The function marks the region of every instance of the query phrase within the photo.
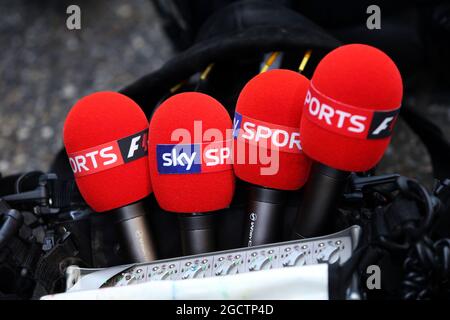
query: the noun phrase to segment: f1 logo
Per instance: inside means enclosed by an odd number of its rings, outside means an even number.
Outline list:
[[[392,134],[392,131],[400,109],[388,112],[374,112],[373,118],[369,130],[368,139],[380,139],[388,137]]]
[[[147,155],[148,147],[148,138],[147,140],[148,135],[147,130],[140,132],[122,139],[118,140],[119,147],[125,163],[132,161]]]

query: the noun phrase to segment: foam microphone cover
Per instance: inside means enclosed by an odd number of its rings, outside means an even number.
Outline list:
[[[229,115],[224,107],[216,100],[208,95],[196,92],[185,92],[173,96],[164,101],[153,114],[149,127],[149,163],[152,182],[155,197],[161,208],[170,212],[183,213],[201,213],[213,211],[229,207],[234,191],[234,176],[231,163],[231,144],[228,148],[226,163],[218,170],[210,167],[206,167],[204,162],[197,165],[192,165],[189,169],[177,159],[177,165],[168,158],[174,150],[172,146],[179,144],[189,144],[194,145],[197,152],[196,163],[200,158],[198,154],[204,153],[206,147],[212,142],[220,143],[229,140],[231,136],[232,124]],[[188,135],[180,140],[176,136],[176,132]],[[212,136],[208,136],[208,132],[213,132]],[[173,166],[164,166],[172,163]],[[164,154],[157,150],[163,150]]]
[[[83,98],[74,105],[67,116],[64,126],[64,145],[68,154],[78,154],[84,150],[97,150],[94,156],[95,166],[93,164],[90,158],[85,156],[82,160],[89,172],[83,171],[86,175],[79,176],[75,173],[76,183],[85,201],[97,212],[101,212],[122,207],[142,199],[151,193],[151,186],[148,168],[148,156],[136,156],[140,153],[134,149],[129,154],[130,139],[129,137],[141,132],[145,132],[139,139],[138,147],[143,140],[147,141],[146,134],[148,126],[148,122],[145,115],[139,106],[131,99],[119,93],[113,92],[97,92]],[[122,139],[121,145],[128,146],[121,156],[117,141]],[[111,143],[115,143],[114,151],[116,158],[112,154],[112,150],[101,152],[102,148],[111,147]],[[133,155],[119,165],[120,158],[126,159],[127,155]],[[95,171],[94,167],[103,170],[90,174],[86,174]]]
[[[276,129],[290,128],[291,132],[296,131],[296,140],[300,140],[298,125],[301,119],[303,103],[309,83],[308,79],[296,72],[282,69],[275,69],[258,75],[251,79],[242,90],[237,101],[234,125],[239,127],[239,133],[244,135],[245,117],[252,123],[256,122],[272,129],[274,133]],[[251,156],[250,140],[237,138],[235,142],[235,151],[234,168],[236,176],[243,180],[253,184],[269,188],[284,190],[294,190],[300,188],[306,183],[309,173],[311,161],[301,150],[301,144],[297,150],[295,144],[285,152],[280,149],[278,155],[279,159],[278,170],[273,174],[263,174],[262,169],[270,166],[262,160],[262,152],[267,153],[270,159],[273,154],[273,150],[264,150],[260,148],[260,142],[257,142],[258,156],[256,163],[250,160]],[[284,138],[279,135],[276,140],[281,142]],[[244,117],[239,122],[236,115]],[[246,146],[237,146],[243,142]],[[265,143],[268,147],[271,142]]]
[[[380,160],[391,139],[390,135],[401,105],[403,89],[401,76],[395,64],[385,53],[371,46],[359,44],[351,44],[342,46],[332,51],[324,57],[318,65],[311,80],[312,97],[307,95],[300,127],[303,149],[306,154],[313,159],[333,168],[345,171],[366,171],[375,166]]]

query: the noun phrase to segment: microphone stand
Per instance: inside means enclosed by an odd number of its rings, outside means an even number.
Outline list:
[[[282,217],[284,207],[287,197],[284,191],[256,186],[250,186],[249,201],[246,210],[246,223],[244,229],[244,234],[243,245],[248,247],[277,242],[280,238]]]
[[[311,169],[310,177],[305,187],[305,191],[303,201],[297,214],[291,238],[298,239],[318,236],[323,234],[331,215],[336,208],[336,205],[349,177],[349,172],[338,170],[316,162],[314,162]]]
[[[215,251],[216,249],[216,221],[214,213],[193,213],[189,214],[178,214],[179,225],[180,225],[182,249],[183,255],[192,255],[205,253]]]

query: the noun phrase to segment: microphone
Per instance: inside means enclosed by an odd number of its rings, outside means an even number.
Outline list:
[[[119,93],[113,92],[97,92],[81,99],[71,108],[64,125],[64,143],[69,160],[76,182],[81,194],[88,205],[96,212],[103,212],[112,210],[117,215],[119,227],[124,239],[124,244],[130,257],[133,262],[144,262],[156,259],[155,246],[146,222],[146,211],[142,200],[152,192],[148,169],[147,148],[148,122],[145,115],[139,106],[131,99]]]
[[[318,65],[312,77],[306,97],[300,127],[303,150],[311,158],[317,162],[313,164],[310,178],[305,188],[304,200],[297,214],[292,237],[297,238],[318,236],[326,230],[328,218],[335,209],[339,196],[342,192],[350,171],[362,172],[372,169],[380,160],[391,139],[391,134],[400,109],[403,89],[401,76],[395,64],[385,53],[371,46],[359,44],[351,44],[337,48],[326,55]]]
[[[300,188],[306,183],[310,168],[310,161],[302,151],[298,124],[301,118],[302,110],[301,104],[305,97],[309,82],[304,76],[289,70],[275,69],[258,75],[249,81],[241,91],[237,103],[234,120],[234,170],[237,177],[251,184],[246,212],[246,221],[243,244],[250,247],[279,241],[281,232],[281,217],[287,196],[286,190],[296,190]]]
[[[232,155],[231,135],[232,127],[231,120],[225,108],[216,100],[208,95],[196,92],[184,92],[173,96],[164,101],[154,113],[149,126],[150,133],[149,142],[149,160],[150,172],[156,200],[162,209],[178,214],[180,225],[182,247],[184,255],[198,254],[216,250],[216,237],[214,212],[228,207],[231,202],[234,191],[234,176],[231,163]]]

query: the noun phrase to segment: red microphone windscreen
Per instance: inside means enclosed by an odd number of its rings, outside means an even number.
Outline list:
[[[64,125],[64,143],[75,178],[78,187],[85,201],[97,212],[101,212],[121,207],[142,199],[151,193],[151,186],[148,168],[147,148],[148,122],[145,115],[139,106],[131,99],[121,94],[114,92],[99,92],[87,96],[78,101],[69,112]]]
[[[311,80],[309,89],[305,101],[304,109],[300,127],[304,152],[312,159],[336,169],[347,171],[366,171],[375,166],[380,160],[391,139],[391,133],[400,109],[403,90],[401,76],[395,64],[385,53],[371,46],[359,44],[352,44],[337,48],[324,57],[317,67]]]
[[[231,163],[231,135],[232,125],[231,120],[225,108],[215,99],[205,94],[194,92],[187,92],[175,95],[163,102],[156,110],[150,122],[149,131],[149,161],[150,171],[155,197],[161,207],[168,211],[182,213],[197,213],[213,211],[229,207],[234,191],[234,176]]]
[[[257,75],[247,83],[241,92],[237,102],[234,123],[234,136],[235,140],[234,165],[235,174],[241,179],[250,183],[265,187],[284,190],[294,190],[303,186],[308,178],[310,167],[310,161],[301,150],[300,137],[298,125],[302,114],[302,108],[309,82],[307,78],[293,71],[280,69],[270,71]]]

